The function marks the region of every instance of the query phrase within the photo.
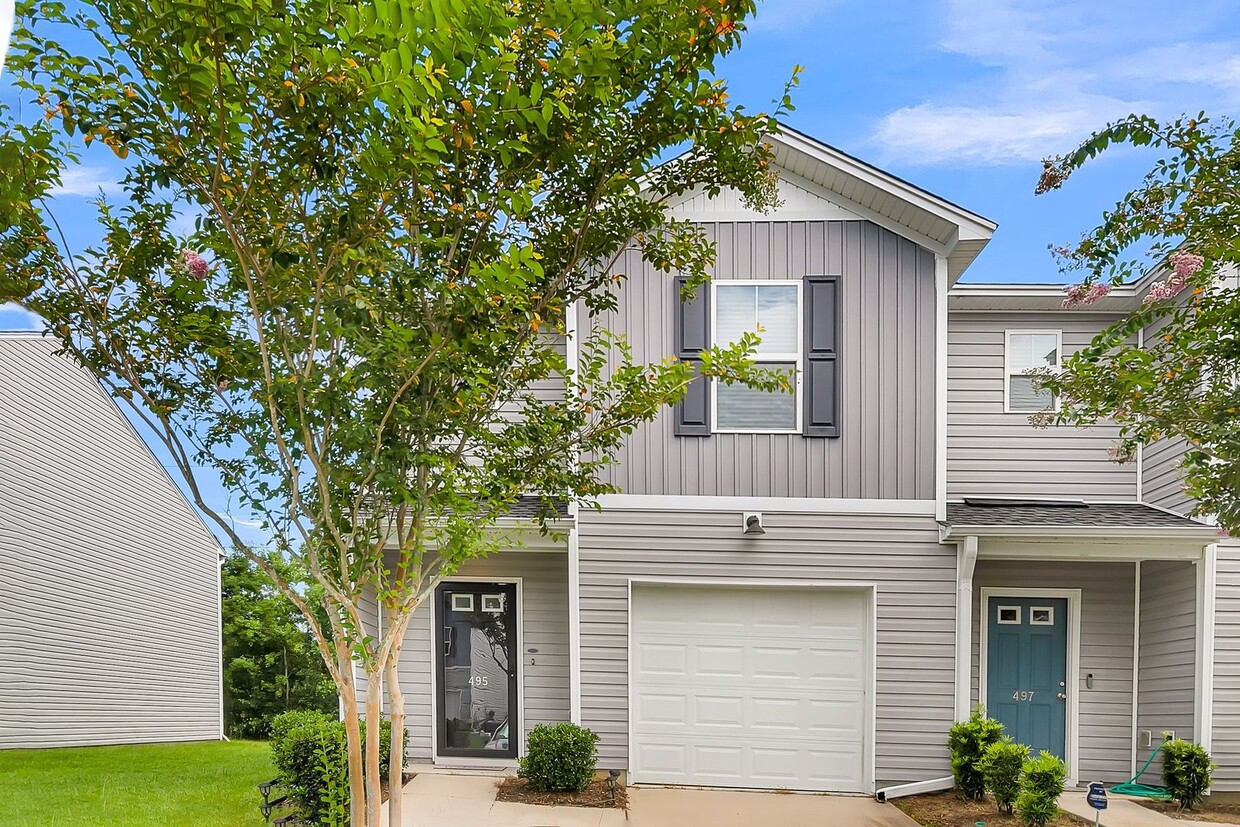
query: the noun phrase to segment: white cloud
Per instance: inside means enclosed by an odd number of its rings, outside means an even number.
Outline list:
[[[46,325],[41,317],[17,304],[11,303],[0,303],[0,330],[7,331],[42,331]]]
[[[1159,0],[1131,0],[1125,3],[1027,2],[1020,0],[946,0],[946,28],[938,45],[944,51],[964,58],[976,68],[929,99],[895,109],[880,118],[871,137],[886,164],[959,165],[1026,163],[1066,151],[1106,123],[1135,111],[1160,117],[1220,108],[1240,101],[1240,41],[1216,39],[1216,16],[1225,13],[1225,5],[1205,3],[1194,15],[1169,15]]]
[[[96,197],[102,191],[106,196],[121,193],[122,187],[114,175],[104,168],[83,165],[67,168],[62,172],[60,186],[53,187],[49,193],[52,197],[75,196]]]

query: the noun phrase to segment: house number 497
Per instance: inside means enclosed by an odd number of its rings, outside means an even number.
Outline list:
[[[1015,691],[1012,696],[1012,700],[1019,701],[1032,701],[1034,697],[1034,691]]]

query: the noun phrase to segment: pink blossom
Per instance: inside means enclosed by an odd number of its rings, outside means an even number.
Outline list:
[[[1174,274],[1169,280],[1155,282],[1143,300],[1143,304],[1148,305],[1155,302],[1173,298],[1185,289],[1187,283]]]
[[[1204,258],[1198,255],[1181,251],[1177,251],[1170,256],[1169,261],[1173,268],[1177,279],[1182,282],[1186,280],[1198,272],[1204,264]]]
[[[201,280],[205,279],[209,271],[209,267],[206,261],[197,253],[187,248],[180,250],[182,261],[182,269],[188,275],[196,279]]]
[[[1062,184],[1069,176],[1070,172],[1065,168],[1055,165],[1053,161],[1048,160],[1044,162],[1044,168],[1037,185],[1035,189],[1035,194],[1042,194],[1051,190],[1059,188]]]
[[[1069,286],[1064,288],[1065,298],[1062,305],[1064,309],[1072,309],[1090,304],[1109,294],[1111,290],[1111,285],[1101,282],[1083,283]]]

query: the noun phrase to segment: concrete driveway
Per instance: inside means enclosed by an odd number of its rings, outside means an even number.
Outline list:
[[[748,827],[765,824],[792,827],[799,825],[863,827],[916,827],[915,823],[892,805],[876,803],[872,798],[672,788],[628,788],[630,807],[627,820],[620,810],[536,806],[495,801],[497,776],[450,775],[431,772],[418,774],[404,789],[404,827],[699,827]]]

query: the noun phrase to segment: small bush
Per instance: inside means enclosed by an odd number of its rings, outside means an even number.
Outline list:
[[[285,713],[273,719],[270,742],[274,763],[282,782],[298,805],[305,820],[321,827],[341,827],[347,824],[350,799],[348,786],[347,743],[344,724],[333,716],[321,712],[300,711]],[[380,773],[386,777],[390,760],[391,736],[391,722],[383,719],[380,723]],[[363,721],[363,751],[365,740],[365,730]]]
[[[1059,814],[1058,799],[1063,792],[1067,774],[1066,765],[1061,759],[1043,750],[1039,756],[1027,760],[1023,765],[1019,793],[1016,800],[1016,810],[1023,827],[1045,827]]]
[[[985,795],[985,782],[977,765],[987,747],[1002,737],[1003,725],[996,720],[986,717],[983,707],[979,706],[973,710],[968,720],[955,723],[950,730],[947,743],[950,753],[951,768],[957,792],[962,798],[980,800]]]
[[[539,724],[530,733],[525,757],[519,759],[519,775],[527,779],[532,789],[544,791],[564,791],[579,792],[589,785],[593,778],[597,762],[597,745],[599,737],[594,731],[569,723],[560,723],[555,725]]]
[[[1163,758],[1163,777],[1164,785],[1183,810],[1190,810],[1204,798],[1212,783],[1212,773],[1216,766],[1204,748],[1199,744],[1180,739],[1165,742],[1162,748]]]
[[[1000,740],[992,743],[986,747],[981,758],[976,764],[983,777],[986,789],[994,796],[996,804],[1000,810],[1011,815],[1019,791],[1021,775],[1025,763],[1029,758],[1029,747],[1016,743],[1005,736]]]

